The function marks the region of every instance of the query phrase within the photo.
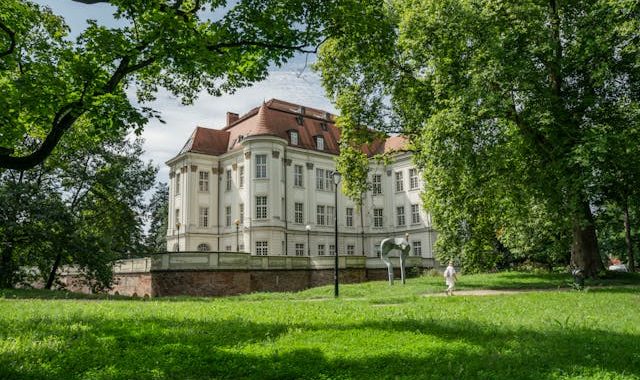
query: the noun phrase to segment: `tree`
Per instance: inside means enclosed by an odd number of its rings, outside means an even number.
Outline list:
[[[149,230],[146,236],[146,247],[150,253],[166,252],[167,248],[166,243],[166,238],[168,227],[168,207],[169,189],[167,183],[160,183],[156,185],[155,191],[150,200],[149,205],[148,217],[149,219]]]
[[[0,9],[0,90],[4,94],[0,100],[2,134],[0,138],[0,168],[24,170],[43,162],[71,129],[82,129],[99,141],[127,129],[140,132],[149,117],[156,117],[158,113],[146,107],[135,108],[125,94],[126,88],[134,88],[140,104],[152,100],[159,87],[164,87],[187,104],[192,102],[203,89],[214,95],[230,92],[266,77],[270,65],[280,65],[297,52],[314,52],[325,34],[331,31],[330,17],[338,1],[308,0],[242,0],[227,8],[225,0],[112,0],[108,2],[115,7],[115,17],[123,21],[124,27],[108,28],[89,20],[89,26],[72,42],[68,37],[68,28],[61,17],[52,14],[50,10],[24,0],[4,0]],[[87,4],[105,1],[80,1]]]
[[[343,131],[355,130],[364,122],[374,122],[375,129],[401,132],[410,139],[419,164],[426,175],[425,206],[432,211],[442,242],[480,252],[493,239],[505,243],[504,237],[515,221],[535,220],[527,206],[534,204],[554,219],[552,235],[571,237],[571,264],[589,276],[595,276],[603,267],[599,253],[593,216],[594,184],[601,179],[584,151],[601,127],[620,128],[637,122],[628,111],[638,108],[640,97],[640,31],[640,6],[636,2],[531,0],[507,3],[481,0],[415,1],[366,2],[356,11],[342,13],[340,23],[356,34],[343,33],[331,38],[321,49],[319,66],[325,87],[334,98],[347,122],[342,123]]]

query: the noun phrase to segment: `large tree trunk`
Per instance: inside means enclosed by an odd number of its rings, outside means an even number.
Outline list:
[[[575,268],[580,269],[585,277],[596,277],[599,272],[604,269],[603,263],[599,254],[596,232],[593,216],[588,205],[589,204],[583,203],[578,211],[574,214],[573,221],[573,240],[571,254],[571,265]]]
[[[627,251],[627,255],[628,267],[631,272],[635,272],[635,261],[633,251],[632,241],[631,234],[630,220],[628,204],[628,199],[625,199],[623,205],[623,210],[625,234],[625,239]]]
[[[15,285],[13,283],[14,273],[14,269],[15,271],[12,255],[13,257],[13,248],[10,242],[2,250],[0,261],[0,288],[11,288]]]

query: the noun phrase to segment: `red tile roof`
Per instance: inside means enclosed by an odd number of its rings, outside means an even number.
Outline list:
[[[303,149],[316,150],[316,138],[321,135],[324,140],[324,152],[332,154],[339,154],[339,131],[335,124],[335,116],[325,111],[306,107],[276,99],[272,99],[251,110],[220,130],[197,127],[179,154],[189,151],[214,155],[219,155],[240,148],[239,142],[248,137],[255,136],[272,136],[281,138],[289,142],[289,146],[295,146]],[[402,151],[406,145],[407,139],[400,136],[393,136],[383,140],[378,140],[363,149],[369,156],[385,152],[396,151]],[[290,134],[293,130],[298,132],[298,145],[290,144]]]

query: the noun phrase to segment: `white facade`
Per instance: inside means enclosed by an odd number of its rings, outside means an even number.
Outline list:
[[[329,255],[334,253],[335,229],[334,209],[335,195],[330,175],[335,169],[335,155],[320,151],[292,146],[289,141],[277,136],[260,135],[246,137],[239,142],[241,147],[220,155],[211,155],[187,151],[168,161],[170,167],[169,226],[167,233],[167,246],[169,251],[196,251],[200,250],[249,252],[253,255]],[[337,208],[338,228],[338,255],[376,256],[380,241],[388,237],[402,237],[409,232],[412,248],[423,258],[432,259],[436,232],[431,228],[430,215],[422,209],[419,195],[422,188],[422,179],[413,165],[410,153],[397,153],[390,167],[372,163],[370,167],[370,178],[380,175],[380,195],[368,190],[361,210],[339,191]]]

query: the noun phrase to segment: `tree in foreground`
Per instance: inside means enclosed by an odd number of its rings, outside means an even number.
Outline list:
[[[140,131],[149,117],[158,115],[147,107],[135,107],[124,93],[127,88],[134,87],[138,101],[142,104],[153,99],[159,87],[163,87],[187,104],[192,102],[203,89],[216,96],[266,78],[269,65],[280,65],[297,52],[313,52],[331,28],[328,20],[338,2],[321,0],[241,0],[230,6],[223,0],[135,0],[79,1],[86,3],[109,2],[115,9],[115,16],[124,27],[108,28],[91,21],[86,29],[73,42],[68,36],[69,30],[62,18],[26,0],[3,0],[0,9],[0,106],[3,111],[0,117],[0,168],[27,169],[43,162],[71,129],[81,129],[98,140],[117,135],[122,129]]]
[[[321,48],[319,66],[326,90],[333,96],[342,115],[340,120],[345,146],[356,147],[370,139],[364,125],[379,131],[404,133],[409,139],[425,179],[424,205],[432,212],[440,235],[438,245],[439,255],[469,257],[487,252],[523,252],[534,255],[541,246],[556,245],[559,256],[570,256],[571,265],[592,277],[602,269],[593,214],[594,200],[616,183],[599,169],[616,166],[615,179],[625,178],[625,186],[615,195],[624,202],[628,189],[640,188],[630,172],[638,166],[637,141],[601,138],[613,130],[619,135],[635,135],[640,127],[640,5],[636,2],[532,0],[513,2],[474,0],[401,0],[385,2],[361,2],[361,6],[342,13],[340,23],[347,32],[333,37]],[[603,156],[590,154],[593,149],[626,153]],[[362,160],[342,161],[343,170]]]

